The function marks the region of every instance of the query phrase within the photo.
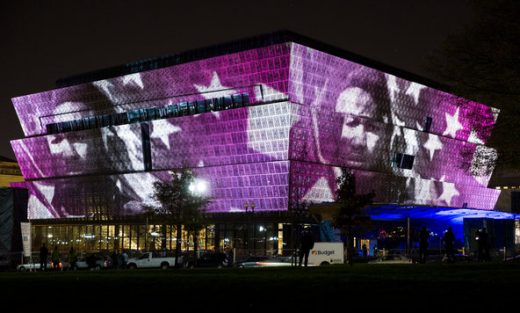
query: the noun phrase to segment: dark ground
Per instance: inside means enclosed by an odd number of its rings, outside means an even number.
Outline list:
[[[385,265],[357,264],[352,267],[345,265],[316,268],[218,269],[172,270],[167,271],[151,270],[121,270],[93,272],[83,271],[71,272],[21,273],[5,272],[0,274],[0,297],[4,306],[9,303],[9,310],[0,309],[0,312],[105,312],[166,311],[170,312],[201,309],[235,311],[260,310],[269,312],[274,311],[300,309],[320,309],[315,312],[336,311],[347,312],[351,307],[370,311],[374,309],[389,311],[437,311],[448,312],[455,308],[515,311],[511,306],[518,301],[520,277],[520,264],[498,264],[461,263],[457,264],[431,264]],[[170,309],[162,310],[165,306]]]

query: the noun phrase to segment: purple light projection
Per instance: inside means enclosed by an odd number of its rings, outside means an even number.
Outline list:
[[[478,103],[458,98],[448,94],[300,45],[294,44],[292,48],[289,92],[291,100],[303,104],[298,113],[298,122],[291,128],[290,159],[309,162],[303,169],[291,162],[291,200],[302,199],[315,202],[332,201],[336,186],[335,179],[340,173],[338,166],[344,166],[353,169],[359,181],[357,187],[359,192],[376,191],[376,201],[403,204],[439,205],[457,207],[465,206],[483,209],[493,209],[500,192],[486,188],[490,175],[484,175],[487,164],[480,163],[477,155],[488,154],[493,156],[495,151],[482,145],[490,134],[498,114],[497,110]],[[393,161],[397,153],[415,156],[412,169],[399,168]],[[426,117],[430,118],[429,126],[426,122]]]
[[[11,142],[30,191],[29,219],[87,216],[98,213],[115,216],[138,214],[150,200],[153,182],[168,178],[167,171],[188,164],[210,186],[209,194],[213,200],[208,207],[209,212],[243,211],[245,202],[255,201],[257,211],[281,211],[289,209],[289,200],[332,201],[340,165],[354,169],[360,192],[375,189],[377,201],[407,204],[458,206],[492,209],[500,191],[485,189],[489,176],[477,176],[484,165],[475,161],[475,153],[494,153],[492,149],[482,146],[489,135],[498,113],[494,109],[472,102],[293,43],[288,43],[221,56],[156,70],[15,98],[13,102],[27,138]],[[50,135],[45,133],[47,124],[106,114],[126,112],[133,109],[162,106],[183,101],[210,99],[247,92],[251,104],[242,108],[143,122],[148,125],[150,137],[151,171],[145,172],[141,124],[137,123]],[[415,157],[412,169],[401,169],[392,161],[396,153],[407,154]],[[428,126],[424,117],[432,118]]]

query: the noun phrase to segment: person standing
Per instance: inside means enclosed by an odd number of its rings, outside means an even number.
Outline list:
[[[488,243],[488,234],[486,229],[485,227],[478,231],[477,232],[477,236],[476,236],[478,251],[478,260],[481,261],[488,261],[490,258]]]
[[[299,267],[301,267],[303,262],[305,267],[309,266],[308,265],[308,257],[311,249],[313,248],[314,244],[314,239],[312,234],[309,230],[305,230],[302,235],[300,250],[299,255]]]
[[[60,257],[58,249],[58,246],[55,246],[52,252],[51,256],[51,260],[53,264],[53,268],[56,272],[57,271],[60,269]]]
[[[49,251],[48,250],[45,243],[43,243],[40,249],[40,268],[42,271],[46,271],[47,269],[47,260]]]
[[[445,249],[446,256],[448,264],[449,263],[454,262],[454,258],[455,258],[454,254],[454,250],[455,236],[453,232],[452,228],[450,225],[445,233],[443,238]]]
[[[76,270],[77,268],[77,254],[73,247],[71,247],[69,251],[68,258],[69,265],[71,270]]]
[[[426,261],[429,242],[428,244],[429,234],[426,228],[427,227],[423,227],[420,232],[419,235],[419,262],[421,263],[425,263]]]
[[[129,258],[127,253],[124,249],[121,255],[121,268],[125,269],[127,268],[128,258]]]

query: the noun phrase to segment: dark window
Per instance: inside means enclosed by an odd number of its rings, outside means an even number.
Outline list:
[[[151,171],[152,169],[151,150],[149,125],[146,123],[141,123],[142,139],[142,143],[143,159],[144,163],[145,171]]]
[[[414,156],[400,153],[396,153],[395,157],[394,158],[394,162],[397,166],[397,167],[405,169],[412,169],[414,161]]]
[[[200,100],[196,102],[196,109],[197,113],[201,113],[206,112],[206,102],[204,100]]]
[[[130,123],[134,123],[139,121],[139,111],[137,110],[132,110],[128,112],[128,118]]]
[[[205,106],[206,112],[213,111],[214,109],[214,105],[215,99],[206,99],[205,102]]]
[[[169,117],[173,117],[178,116],[178,106],[175,104],[171,105],[168,105],[166,108],[166,115],[169,119]]]
[[[514,213],[520,213],[520,192],[518,191],[512,191],[511,194],[511,211]]]
[[[238,94],[236,95],[232,95],[233,107],[238,108],[236,107],[241,107],[243,106],[242,95],[243,94]]]
[[[243,106],[245,106],[249,105],[249,95],[247,93],[243,93],[245,94],[242,94],[242,100]]]
[[[124,112],[125,113],[121,113],[115,114],[115,117],[113,118],[115,121],[115,125],[120,125],[129,123],[128,122],[128,113]]]
[[[96,126],[96,118],[93,116],[87,118],[88,120],[89,128],[95,128]]]
[[[46,125],[47,131],[47,133],[51,133],[50,134],[58,132],[57,131],[57,124],[53,123],[52,124],[48,124]]]
[[[231,109],[233,106],[232,98],[229,96],[225,96],[223,97],[224,101],[224,108],[223,108],[224,110]]]
[[[62,125],[62,131],[67,132],[72,130],[72,123],[70,122],[65,122],[61,123]]]
[[[103,115],[102,118],[102,124],[105,128],[105,126],[110,126],[112,124],[111,121],[111,116],[109,115]]]
[[[89,129],[90,127],[88,118],[84,118],[80,121],[82,121],[83,127],[85,129]]]
[[[158,115],[158,110],[155,108],[147,108],[146,111],[146,116],[147,120],[150,120],[158,118],[159,114]]]
[[[431,128],[432,124],[432,117],[429,117],[429,116],[425,118],[424,131],[425,132],[429,132]]]
[[[196,110],[197,106],[197,102],[195,101],[193,101],[188,103],[188,114],[193,114],[197,113]]]
[[[179,112],[178,116],[183,116],[188,114],[188,103],[186,102],[182,102],[180,103],[179,104],[178,110]]]
[[[214,109],[215,111],[222,110],[224,107],[224,98],[223,97],[215,99],[214,105]]]

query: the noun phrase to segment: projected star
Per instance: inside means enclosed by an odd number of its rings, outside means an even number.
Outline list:
[[[79,155],[82,160],[85,160],[86,158],[87,144],[85,143],[73,143],[72,145],[77,154],[78,155]]]
[[[106,80],[102,80],[91,83],[109,98],[111,102],[116,102],[116,98],[113,93],[112,91],[114,88],[114,86],[110,81]]]
[[[424,145],[424,149],[425,148],[429,151],[430,157],[430,161],[434,160],[433,159],[434,154],[436,150],[441,150],[443,146],[443,145],[439,139],[438,136],[432,134],[428,134],[428,139]]]
[[[463,129],[463,125],[459,122],[459,108],[457,108],[457,109],[453,116],[448,114],[449,113],[445,113],[447,125],[446,129],[443,134],[443,136],[444,136],[448,135],[455,139],[457,131]]]
[[[426,86],[416,83],[412,82],[409,86],[405,93],[405,94],[410,96],[414,98],[415,104],[418,104],[418,102],[422,89],[426,88]]]
[[[438,200],[442,201],[446,201],[447,205],[451,205],[452,198],[456,196],[460,195],[459,191],[456,189],[454,184],[452,183],[443,183],[443,191]]]
[[[141,77],[140,73],[137,73],[133,74],[127,75],[123,77],[123,85],[134,84],[138,86],[142,89],[144,89],[144,86]]]
[[[170,123],[166,120],[156,120],[158,121],[154,121],[152,134],[151,132],[150,137],[151,138],[153,138],[160,139],[167,148],[170,149],[170,145],[169,136],[173,133],[178,132],[182,130],[181,128]]]
[[[330,201],[334,201],[334,195],[330,187],[326,177],[321,177],[313,186],[311,189],[310,188],[301,200],[308,201],[316,201],[318,200],[324,202]]]
[[[236,91],[227,87],[221,85],[220,79],[217,73],[213,72],[212,80],[209,85],[210,86],[206,86],[195,84],[194,83],[194,87],[200,92],[202,97],[206,99],[217,98],[238,93]],[[219,112],[212,112],[215,117],[218,118],[220,117]]]
[[[477,144],[484,144],[484,143],[478,136],[475,130],[473,128],[468,138],[468,141]]]

